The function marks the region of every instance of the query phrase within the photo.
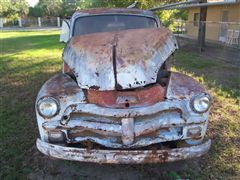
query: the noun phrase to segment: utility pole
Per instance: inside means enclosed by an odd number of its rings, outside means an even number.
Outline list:
[[[199,23],[198,38],[199,51],[200,53],[204,50],[205,46],[205,40],[206,26],[207,10],[207,6],[202,6],[204,7],[200,7],[200,21]],[[207,3],[207,0],[200,0],[199,4],[200,3]]]

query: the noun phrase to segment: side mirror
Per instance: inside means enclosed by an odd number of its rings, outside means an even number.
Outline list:
[[[64,19],[62,22],[61,32],[60,37],[60,42],[62,42],[67,43],[70,38],[70,20],[68,20]]]

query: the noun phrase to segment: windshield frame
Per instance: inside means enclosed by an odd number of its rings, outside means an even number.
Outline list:
[[[72,38],[74,33],[75,25],[75,21],[76,21],[80,18],[88,17],[97,16],[106,16],[110,15],[109,16],[113,15],[126,16],[137,16],[149,18],[153,19],[156,23],[158,29],[160,26],[160,24],[157,18],[153,16],[144,15],[140,14],[136,14],[120,13],[102,13],[104,14],[99,14],[85,15],[79,14],[79,15],[74,17],[72,20],[71,25],[71,29],[70,38]]]

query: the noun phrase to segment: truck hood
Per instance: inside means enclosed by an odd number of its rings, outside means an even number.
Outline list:
[[[111,90],[131,89],[151,84],[156,82],[158,72],[161,66],[168,57],[178,48],[176,40],[172,33],[166,28],[151,28],[147,29],[143,29],[127,30],[115,32],[110,32],[98,33],[73,37],[64,48],[63,59],[73,72],[76,77],[79,86],[84,89]]]

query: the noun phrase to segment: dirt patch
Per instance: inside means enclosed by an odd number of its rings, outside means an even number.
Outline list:
[[[180,176],[175,172],[190,170],[195,173],[198,174],[199,171],[201,171],[199,164],[200,159],[195,159],[187,161],[181,161],[172,163],[160,164],[131,165],[117,165],[105,164],[85,163],[68,161],[53,159],[43,155],[40,152],[39,153],[34,145],[29,154],[32,154],[27,159],[27,164],[32,168],[32,172],[28,176],[29,179],[120,179],[118,180],[125,179],[172,179],[171,177]],[[187,174],[183,177],[186,177],[190,174]]]

